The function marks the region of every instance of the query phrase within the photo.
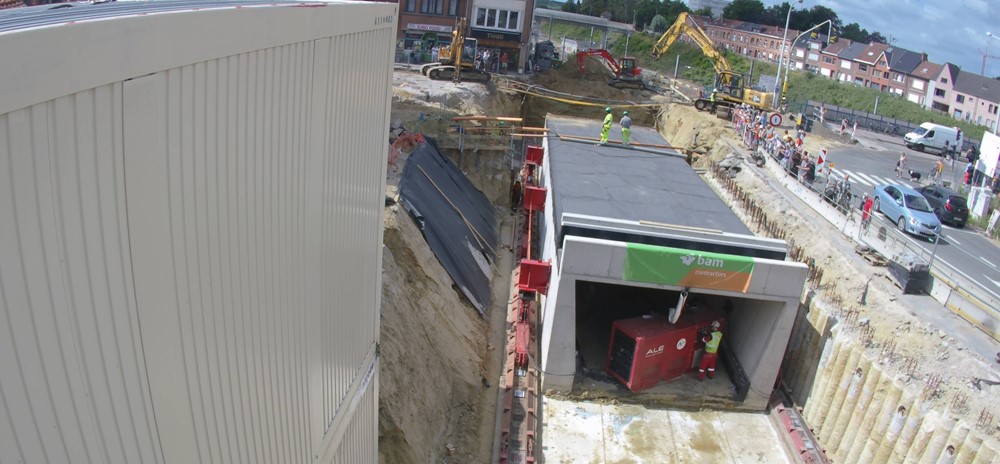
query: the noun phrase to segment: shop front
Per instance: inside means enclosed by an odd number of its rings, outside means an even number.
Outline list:
[[[523,67],[522,57],[526,56],[524,45],[521,40],[521,32],[508,32],[472,27],[470,33],[470,37],[478,39],[479,54],[482,58],[487,51],[489,59],[484,65],[489,72],[502,72],[501,57],[506,54],[508,63],[506,73],[518,73]]]
[[[437,61],[436,50],[442,45],[451,44],[453,27],[449,25],[443,25],[416,23],[407,23],[402,35],[397,41],[396,52],[396,61],[411,64],[427,63]]]

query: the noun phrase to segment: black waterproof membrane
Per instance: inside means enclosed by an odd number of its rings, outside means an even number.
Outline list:
[[[430,248],[458,287],[480,313],[484,316],[491,299],[492,265],[495,259],[498,242],[494,206],[451,161],[441,154],[433,140],[425,137],[427,143],[418,145],[409,157],[400,182],[400,196],[403,206],[421,229]]]

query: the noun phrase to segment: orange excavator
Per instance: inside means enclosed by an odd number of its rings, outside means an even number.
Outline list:
[[[611,71],[615,75],[608,84],[617,88],[624,87],[631,87],[646,88],[645,82],[643,81],[641,68],[637,66],[635,58],[625,57],[617,61],[606,49],[591,49],[583,51],[576,52],[578,68],[581,74],[586,74],[585,61],[588,56],[594,57],[602,61]]]

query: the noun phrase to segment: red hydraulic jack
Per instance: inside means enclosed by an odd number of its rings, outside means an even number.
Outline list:
[[[544,157],[542,147],[529,147],[520,176],[524,182],[523,197],[520,203],[523,213],[520,224],[519,244],[511,249],[517,250],[518,263],[513,274],[508,320],[509,327],[506,348],[506,358],[504,368],[504,388],[501,414],[500,463],[536,463],[534,444],[536,431],[538,426],[537,413],[539,402],[538,392],[539,384],[537,365],[533,361],[537,354],[537,340],[535,334],[537,323],[538,296],[547,294],[550,280],[551,263],[535,259],[537,234],[537,217],[543,213],[548,190],[537,185],[537,176]]]

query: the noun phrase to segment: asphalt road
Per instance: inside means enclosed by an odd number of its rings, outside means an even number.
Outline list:
[[[864,134],[859,130],[856,135],[862,142],[858,145],[828,151],[828,160],[835,164],[835,171],[850,174],[855,193],[871,192],[876,184],[901,184],[919,188],[922,182],[915,182],[907,178],[897,178],[893,170],[901,152],[906,152],[908,168],[923,175],[922,183],[926,185],[928,173],[940,157],[935,154],[923,153],[908,149],[885,136],[880,137]],[[958,229],[945,225],[936,252],[933,251],[935,244],[917,237],[906,236],[911,245],[935,254],[935,266],[939,262],[951,268],[963,278],[976,284],[1000,301],[1000,249],[984,236],[968,229]],[[961,182],[966,164],[963,159],[950,166],[946,163],[942,178],[947,181]],[[893,227],[882,215],[876,215],[876,220]]]

